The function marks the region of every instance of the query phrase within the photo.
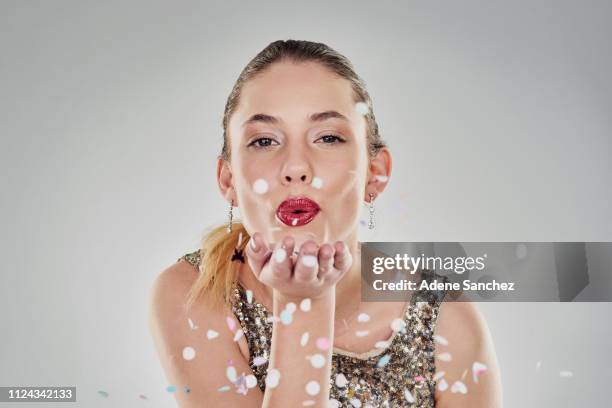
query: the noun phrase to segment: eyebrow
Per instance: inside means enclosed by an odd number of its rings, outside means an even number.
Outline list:
[[[343,120],[348,122],[347,117],[336,111],[330,110],[312,114],[308,119],[312,122],[319,122],[334,118]],[[242,127],[246,126],[253,123],[279,124],[282,120],[270,115],[258,113],[253,115],[247,120],[243,123]]]

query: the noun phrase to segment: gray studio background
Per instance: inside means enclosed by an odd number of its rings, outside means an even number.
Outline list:
[[[612,6],[606,1],[494,1],[314,2],[156,2],[0,1],[0,74],[1,178],[0,385],[76,385],[78,402],[71,407],[167,407],[175,406],[146,325],[147,294],[156,275],[183,254],[196,248],[205,228],[226,222],[227,207],[215,184],[215,159],[221,147],[221,119],[225,100],[241,68],[272,40],[294,38],[326,42],[350,58],[369,86],[381,132],[391,146],[394,160],[390,186],[377,202],[377,228],[373,234],[362,227],[362,241],[612,241],[612,186],[611,60]],[[611,366],[609,303],[481,304],[480,308],[490,325],[501,369],[506,407],[607,405]],[[559,370],[572,370],[572,378],[560,378]]]

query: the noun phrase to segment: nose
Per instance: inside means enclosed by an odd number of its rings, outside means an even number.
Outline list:
[[[282,184],[289,185],[293,183],[297,183],[310,184],[312,180],[312,170],[304,154],[296,151],[288,157],[283,166],[281,172]]]

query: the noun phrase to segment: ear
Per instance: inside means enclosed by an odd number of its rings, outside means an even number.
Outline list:
[[[373,195],[372,199],[374,200],[383,192],[387,185],[390,177],[392,166],[392,159],[391,154],[388,148],[384,147],[379,150],[377,154],[369,160],[369,164],[367,178],[367,182],[365,192],[365,201],[369,203],[370,201],[370,194]]]
[[[238,205],[236,193],[233,183],[232,173],[230,163],[226,161],[219,156],[217,164],[217,180],[220,191],[222,195],[226,200],[229,204],[233,201],[236,208]]]

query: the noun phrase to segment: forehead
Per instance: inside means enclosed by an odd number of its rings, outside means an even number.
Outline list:
[[[231,121],[242,123],[249,115],[256,113],[264,113],[279,117],[286,121],[297,120],[303,120],[309,113],[329,110],[335,110],[347,116],[351,115],[354,110],[353,90],[349,81],[341,77],[319,63],[315,62],[302,62],[282,61],[273,64],[244,84],[236,110],[232,116]]]

